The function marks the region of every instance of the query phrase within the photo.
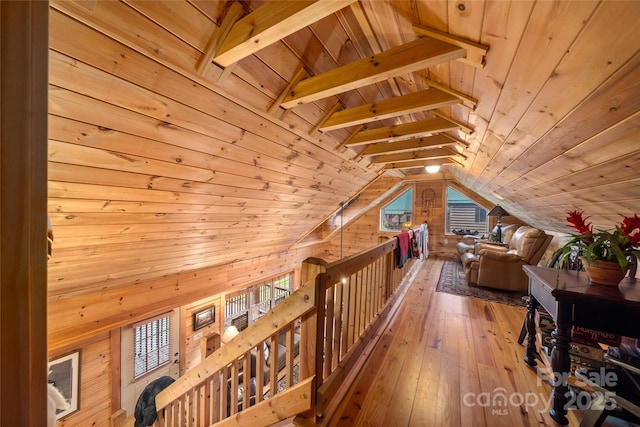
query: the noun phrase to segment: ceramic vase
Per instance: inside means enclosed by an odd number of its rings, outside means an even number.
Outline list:
[[[580,257],[584,268],[592,283],[613,286],[617,286],[625,276],[628,270],[622,270],[618,262],[592,259],[590,265],[584,257]]]

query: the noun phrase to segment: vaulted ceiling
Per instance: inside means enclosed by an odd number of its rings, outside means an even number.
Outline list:
[[[499,203],[527,223],[549,230],[562,231],[567,210],[586,209],[597,226],[609,227],[623,215],[640,212],[640,38],[637,33],[640,1],[384,1],[376,0],[236,2],[195,0],[151,1],[52,1],[50,20],[49,210],[56,233],[56,255],[50,263],[50,288],[68,291],[92,283],[124,283],[292,250],[341,206],[381,181],[394,190],[399,183],[425,179],[452,179],[493,203]],[[425,174],[426,165],[442,165],[439,174]]]

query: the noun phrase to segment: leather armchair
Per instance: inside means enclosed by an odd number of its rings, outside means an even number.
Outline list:
[[[459,260],[462,260],[462,255],[465,253],[473,253],[475,245],[480,238],[480,236],[476,235],[464,235],[461,240],[461,241],[457,243],[457,251]]]
[[[513,234],[508,247],[503,247],[480,243],[476,245],[476,253],[463,255],[463,263],[465,267],[465,273],[468,283],[473,283],[479,286],[490,287],[505,290],[526,290],[528,286],[528,278],[522,269],[522,265],[537,265],[552,240],[552,235],[547,235],[544,231],[528,226],[522,226]]]
[[[461,240],[461,241],[457,243],[457,249],[458,259],[462,262],[462,256],[466,253],[475,253],[475,248],[479,241],[481,241],[480,236],[476,235],[464,235]],[[514,233],[520,226],[513,224],[506,224],[502,226],[502,240],[505,244],[509,244],[510,240]],[[496,234],[497,230],[497,226],[493,228],[492,233]]]

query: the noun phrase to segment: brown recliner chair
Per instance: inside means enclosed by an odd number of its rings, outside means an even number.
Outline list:
[[[487,244],[480,243],[476,245],[476,254],[464,254],[462,261],[465,268],[465,275],[468,282],[481,286],[513,291],[518,290],[526,290],[528,286],[528,278],[522,269],[522,265],[537,265],[552,240],[552,236],[547,234],[542,230],[527,226],[520,226],[512,236],[508,248]]]
[[[479,235],[464,235],[461,240],[461,241],[457,243],[457,249],[458,259],[462,262],[462,258],[465,253],[474,253],[475,245],[481,240]],[[506,224],[501,226],[502,242],[506,244],[509,244],[514,232],[519,228],[519,225],[513,224]],[[497,226],[495,226],[492,231],[492,233],[497,233]]]

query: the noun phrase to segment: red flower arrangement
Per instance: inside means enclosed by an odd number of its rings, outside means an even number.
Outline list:
[[[627,269],[630,257],[634,256],[640,260],[640,217],[636,214],[632,217],[623,217],[623,221],[612,230],[598,230],[594,232],[592,224],[587,222],[590,217],[584,217],[584,212],[576,210],[568,213],[567,220],[572,228],[576,229],[579,234],[572,234],[570,239],[562,248],[561,260],[565,259],[572,251],[577,249],[585,257],[589,266],[592,259],[617,262],[623,270]]]

